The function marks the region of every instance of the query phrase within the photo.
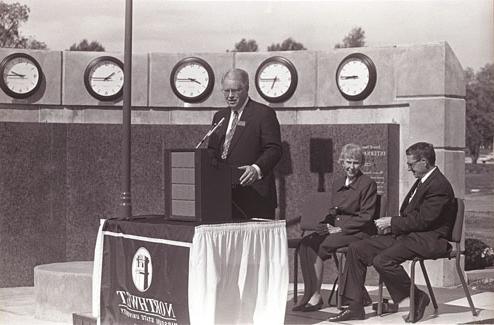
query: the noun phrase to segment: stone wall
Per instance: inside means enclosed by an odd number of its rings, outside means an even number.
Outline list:
[[[398,202],[403,198],[414,180],[407,170],[403,152],[411,143],[425,141],[435,144],[437,155],[437,164],[450,180],[458,197],[464,197],[464,159],[465,111],[463,70],[447,42],[427,44],[375,48],[341,49],[324,52],[309,51],[246,53],[162,53],[134,54],[133,59],[132,90],[132,124],[143,126],[136,133],[156,125],[196,125],[195,139],[199,139],[206,125],[210,123],[214,112],[224,106],[219,82],[221,75],[231,67],[243,68],[249,72],[251,80],[250,94],[253,99],[264,102],[256,92],[253,79],[258,65],[265,59],[274,55],[282,55],[292,61],[297,68],[299,80],[294,96],[282,104],[273,104],[282,126],[348,125],[395,124],[399,126],[398,151],[394,168],[398,175]],[[37,221],[17,220],[23,218],[21,206],[28,205],[32,210],[47,204],[46,196],[56,195],[58,191],[67,191],[75,204],[69,208],[66,202],[56,202],[46,208],[50,211],[65,211],[67,222],[75,225],[65,233],[65,258],[74,259],[70,247],[86,246],[91,236],[79,242],[69,237],[79,228],[97,227],[96,220],[90,222],[73,217],[77,211],[97,211],[97,203],[87,206],[87,193],[77,193],[76,185],[86,178],[86,172],[104,165],[115,167],[112,171],[102,168],[94,179],[106,186],[110,183],[114,193],[94,187],[98,197],[115,203],[111,207],[98,210],[102,214],[112,214],[116,208],[118,198],[120,153],[119,144],[122,101],[109,104],[97,101],[88,94],[83,85],[83,73],[87,64],[102,52],[29,51],[39,62],[45,74],[45,81],[36,94],[25,100],[13,100],[0,90],[0,121],[4,130],[11,130],[16,124],[28,125],[34,139],[15,136],[16,129],[12,135],[2,137],[2,164],[21,164],[17,168],[40,156],[38,164],[25,174],[27,183],[13,186],[16,197],[2,196],[0,203],[12,206],[0,213],[1,219],[14,218],[11,224],[2,226],[2,243],[7,233],[11,239],[23,231],[33,233]],[[169,85],[170,71],[179,60],[189,56],[199,56],[210,63],[217,79],[212,95],[200,104],[185,104],[174,95]],[[353,52],[362,52],[374,61],[377,71],[377,84],[371,95],[363,101],[351,102],[342,97],[335,84],[335,75],[338,64],[344,57]],[[43,163],[46,152],[37,150],[30,151],[22,144],[26,141],[39,141],[39,145],[53,145],[53,155],[60,155],[60,161]],[[152,207],[157,198],[137,195],[146,184],[133,183],[133,203],[136,211],[140,211],[140,205]],[[101,130],[96,127],[101,124],[107,125],[101,145],[112,150],[101,150],[70,139],[75,138],[96,137]],[[11,257],[15,265],[20,259],[36,260],[36,244],[19,242],[15,243],[23,249],[23,256]],[[134,136],[133,150],[141,150],[147,141],[155,151],[160,149],[154,135],[146,133],[143,140]],[[23,201],[23,186],[36,186],[37,196]],[[0,286],[25,285],[25,279],[18,281],[19,274],[7,281],[0,281]],[[53,173],[47,176],[53,184],[47,189],[37,169]],[[70,179],[53,171],[61,170],[59,164],[67,164],[64,172],[79,176]],[[0,182],[2,188],[18,174],[2,175]],[[22,156],[13,160],[3,154],[15,149]],[[56,247],[52,260],[63,259],[63,249]],[[436,285],[451,285],[448,276],[440,276]],[[0,49],[0,59],[15,51],[24,51],[13,49]],[[47,227],[45,233],[62,226],[60,221],[52,220],[53,225]],[[123,53],[104,53],[123,59]],[[441,266],[436,269],[443,274],[450,268]],[[147,158],[138,154],[136,158],[150,163]],[[58,136],[56,132],[67,133],[66,137]],[[90,259],[90,254],[79,255]],[[64,131],[59,125],[69,128]],[[63,153],[74,152],[64,157]]]
[[[94,245],[100,219],[118,216],[120,181],[120,142],[121,125],[103,124],[0,123],[1,178],[0,195],[0,255],[5,262],[0,264],[0,287],[11,286],[32,285],[34,265],[67,261],[93,259]],[[396,194],[397,176],[391,167],[398,152],[397,135],[399,131],[398,125],[282,125],[284,153],[283,159],[275,171],[279,197],[278,217],[289,220],[298,217],[298,206],[306,196],[322,188],[329,193],[335,176],[344,175],[336,162],[343,145],[349,142],[358,142],[375,151],[379,148],[379,155],[369,155],[363,170],[379,182],[379,190],[382,195],[390,197],[387,208],[392,213],[398,213],[398,203]],[[204,125],[137,125],[132,127],[132,199],[134,215],[165,215],[163,149],[168,148],[191,148],[209,127]],[[322,170],[311,168],[311,161],[327,153],[328,168]],[[330,146],[310,146],[314,139],[323,140]],[[319,172],[322,172],[322,187],[320,181]],[[291,236],[297,231],[291,228]]]

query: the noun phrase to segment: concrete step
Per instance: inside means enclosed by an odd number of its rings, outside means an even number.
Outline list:
[[[93,261],[77,261],[72,262],[58,263],[39,265],[34,268],[35,309],[35,318],[42,320],[46,320],[62,322],[73,322],[73,313],[84,314],[92,313],[92,277]]]

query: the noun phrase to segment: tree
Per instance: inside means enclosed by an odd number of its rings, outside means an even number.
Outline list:
[[[247,41],[245,38],[241,38],[243,39],[239,42],[235,44],[235,48],[231,51],[236,52],[257,52],[258,48],[258,46],[256,41],[252,39]]]
[[[466,86],[466,144],[472,159],[472,163],[476,163],[480,153],[481,146],[490,147],[494,134],[494,64],[487,64],[479,70],[475,75],[472,69],[468,68],[465,72]]]
[[[302,43],[297,42],[290,37],[285,40],[281,43],[281,46],[279,43],[268,46],[267,51],[289,51],[306,50]]]
[[[27,5],[22,5],[16,2],[12,3],[6,3],[0,0],[0,47],[11,48],[45,49],[47,49],[47,45],[43,42],[38,41],[31,37],[28,38],[22,35],[19,30],[20,25],[28,20],[30,10]]]
[[[345,48],[360,47],[364,47],[365,45],[365,31],[360,27],[354,27],[349,33],[347,36],[345,36],[342,43],[337,43],[334,48]]]
[[[87,39],[83,39],[83,40],[79,42],[80,43],[76,45],[75,43],[70,46],[69,51],[94,51],[103,52],[106,50],[105,49],[102,44],[101,44],[97,41],[91,41],[91,43],[88,42]]]

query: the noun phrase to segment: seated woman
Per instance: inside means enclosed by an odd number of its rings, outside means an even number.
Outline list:
[[[304,295],[299,305],[293,307],[293,311],[314,311],[322,308],[323,303],[321,291],[324,260],[328,259],[337,248],[344,247],[351,243],[368,237],[375,233],[375,227],[372,220],[375,214],[377,197],[377,186],[375,182],[361,172],[360,168],[364,163],[364,156],[361,146],[354,144],[346,144],[342,149],[339,161],[345,173],[345,176],[335,180],[332,193],[331,211],[319,225],[317,231],[303,238],[299,252],[302,272],[304,280]],[[366,293],[368,302],[370,303],[370,299]]]

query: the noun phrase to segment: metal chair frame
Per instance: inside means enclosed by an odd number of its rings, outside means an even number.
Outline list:
[[[456,198],[457,206],[457,213],[452,233],[452,240],[455,244],[455,249],[445,256],[439,258],[446,258],[450,259],[455,258],[456,262],[456,269],[464,291],[472,312],[472,316],[478,316],[478,313],[474,305],[466,282],[463,273],[461,266],[461,254],[465,252],[461,248],[461,242],[463,238],[463,230],[464,212],[465,208],[463,199]],[[438,312],[438,306],[425,266],[424,261],[427,259],[416,257],[411,260],[410,280],[411,278],[410,295],[410,309],[409,314],[411,318],[410,322],[414,323],[417,321],[414,319],[415,309],[414,299],[415,297],[415,266],[417,262],[419,262],[434,308],[436,315]],[[382,316],[383,287],[383,283],[380,276],[379,281],[378,304],[377,315]]]
[[[342,292],[336,289],[336,286],[339,285],[339,280],[342,276],[344,264],[343,259],[346,254],[347,247],[343,247],[336,250],[333,254],[333,259],[338,271],[337,276],[335,280],[328,300],[328,304],[331,304],[331,300],[336,291],[336,300],[337,306],[340,310],[342,307],[341,298],[338,292]],[[294,291],[293,301],[295,305],[298,300],[298,256],[301,240],[304,236],[305,230],[304,230],[300,237],[301,238],[288,239],[288,248],[295,248],[294,255],[294,268],[293,272],[294,276],[293,293]],[[377,217],[381,217],[381,215],[385,214],[386,209],[380,209],[386,206],[384,197],[378,194],[377,199],[377,206],[375,216]],[[304,217],[302,213],[299,217],[299,221]],[[339,259],[337,255],[342,255]],[[343,261],[340,263],[340,259]],[[318,199],[314,199],[317,201]]]

